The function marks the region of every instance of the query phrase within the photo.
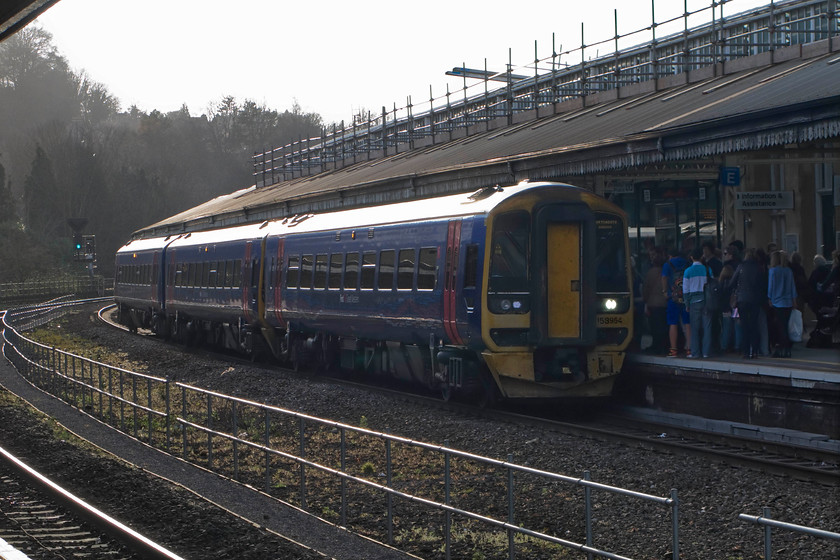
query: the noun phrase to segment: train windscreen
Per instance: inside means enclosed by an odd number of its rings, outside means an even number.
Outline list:
[[[612,214],[596,213],[596,233],[597,239],[596,244],[597,250],[595,255],[596,263],[596,292],[601,293],[630,292],[627,280],[627,257],[625,247],[626,228],[621,217]]]
[[[529,291],[529,263],[530,218],[528,213],[524,211],[515,211],[500,215],[494,220],[492,242],[492,252],[490,262],[490,271],[489,288],[490,292]]]

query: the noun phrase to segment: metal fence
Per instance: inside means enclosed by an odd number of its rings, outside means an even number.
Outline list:
[[[800,525],[773,520],[770,516],[770,509],[765,507],[761,516],[754,516],[746,514],[739,514],[739,519],[764,527],[764,560],[772,560],[772,528],[782,529],[821,538],[825,538],[840,541],[840,533],[831,532]]]
[[[607,493],[662,507],[670,513],[672,558],[679,559],[679,503],[676,489],[666,498],[593,482],[586,471],[582,477],[572,477],[516,464],[510,459],[503,461],[311,416],[198,388],[152,375],[125,370],[38,343],[20,334],[72,310],[72,302],[9,311],[3,319],[4,354],[27,380],[51,394],[154,447],[170,452],[282,499],[296,502],[303,508],[345,526],[352,516],[365,516],[348,498],[348,493],[373,492],[362,501],[380,505],[385,514],[377,523],[383,539],[394,545],[395,509],[402,500],[443,514],[439,536],[450,559],[454,526],[472,523],[506,532],[508,558],[515,558],[518,538],[534,539],[585,553],[588,558],[627,558],[596,547],[592,518],[596,505],[593,493]],[[584,505],[583,542],[577,542],[518,525],[515,503],[525,488],[552,488],[556,492],[567,485]],[[489,481],[494,491],[482,508],[466,507],[474,480]],[[542,496],[547,503],[560,501],[555,493]]]
[[[109,279],[99,276],[76,276],[32,281],[17,283],[8,283],[0,284],[0,308],[5,308],[10,306],[33,302],[42,302],[49,299],[72,294],[77,298],[103,296],[113,293],[113,279]]]
[[[514,66],[511,53],[502,72],[465,68],[452,69],[464,78],[462,91],[435,96],[430,88],[429,101],[414,105],[410,96],[404,106],[389,109],[383,106],[380,114],[357,115],[350,124],[340,123],[322,131],[320,137],[301,140],[254,154],[252,162],[256,185],[262,186],[322,172],[335,167],[385,156],[412,149],[416,141],[431,138],[433,143],[450,141],[452,132],[463,129],[468,134],[486,129],[474,126],[501,118],[511,123],[517,113],[544,109],[547,116],[554,104],[600,92],[674,75],[768,52],[773,60],[775,50],[824,40],[835,41],[840,33],[840,0],[792,0],[784,2],[771,2],[765,7],[730,15],[739,5],[738,0],[713,0],[704,7],[690,11],[685,0],[683,13],[675,18],[656,21],[656,0],[651,0],[651,24],[643,28],[620,34],[616,10],[615,36],[587,44],[582,23],[580,45],[558,53],[552,40],[551,55],[539,57],[535,41],[534,59],[521,66]],[[612,54],[597,55],[612,48]],[[625,46],[629,42],[642,42],[633,46]],[[468,84],[466,79],[480,77]]]

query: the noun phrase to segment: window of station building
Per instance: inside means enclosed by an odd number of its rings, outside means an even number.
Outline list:
[[[413,288],[415,268],[415,249],[401,249],[399,252],[398,268],[397,287],[398,290],[410,290]]]
[[[354,290],[358,288],[359,270],[359,253],[356,252],[352,253],[348,253],[345,258],[344,275],[344,289],[349,290]]]
[[[392,290],[394,282],[395,250],[384,250],[380,252],[378,282],[377,286],[379,290]]]
[[[344,255],[339,253],[334,253],[330,255],[329,267],[328,288],[331,289],[341,289],[341,279],[343,264],[343,259]]]
[[[300,275],[300,260],[299,256],[295,255],[293,256],[289,256],[288,261],[286,283],[287,288],[297,288]]]
[[[436,266],[437,264],[437,248],[421,248],[419,252],[418,266],[417,287],[418,290],[434,290],[436,284],[437,272]]]
[[[300,276],[300,285],[301,289],[310,289],[312,286],[312,282],[314,258],[314,255],[303,255],[301,259]]]
[[[361,290],[373,290],[375,285],[376,255],[375,251],[368,251],[363,253],[362,259],[361,280]]]
[[[327,283],[327,259],[328,255],[324,254],[316,255],[314,279],[314,289],[326,289]]]

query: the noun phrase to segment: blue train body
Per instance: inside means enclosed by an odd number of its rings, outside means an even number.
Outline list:
[[[445,398],[459,392],[482,399],[608,395],[633,332],[625,217],[617,207],[587,191],[566,185],[524,182],[512,187],[483,189],[471,195],[458,195],[322,214],[307,214],[261,224],[185,234],[172,238],[131,241],[117,253],[116,299],[123,321],[133,328],[144,327],[185,342],[209,343],[250,353],[269,353],[296,366],[313,365],[351,369],[440,388]]]

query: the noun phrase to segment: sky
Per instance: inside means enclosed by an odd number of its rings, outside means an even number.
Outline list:
[[[247,99],[282,112],[297,103],[303,111],[319,113],[327,124],[350,120],[356,113],[406,107],[410,96],[415,114],[429,110],[431,94],[441,105],[448,85],[454,99],[463,98],[463,79],[444,75],[455,66],[502,71],[511,58],[515,73],[532,75],[535,56],[549,59],[539,67],[548,69],[553,46],[558,53],[580,46],[582,23],[586,43],[606,42],[586,51],[587,58],[612,52],[616,9],[619,35],[651,26],[651,0],[531,0],[507,1],[425,0],[410,3],[398,0],[237,0],[61,0],[38,18],[36,22],[53,35],[54,44],[74,69],[105,85],[120,101],[123,111],[134,105],[144,111],[174,112],[186,104],[193,116],[208,113],[224,96],[233,95],[240,103]],[[657,27],[657,37],[683,30],[683,1],[655,0],[656,21],[679,17],[679,21]],[[730,0],[723,8],[725,16],[768,4],[770,0]],[[650,42],[650,29],[624,39],[619,48]],[[710,21],[711,9],[689,19],[689,27]],[[711,0],[687,0],[689,12],[711,5]],[[580,63],[580,51],[562,57],[559,62]],[[472,93],[483,92],[483,82],[468,80]]]

